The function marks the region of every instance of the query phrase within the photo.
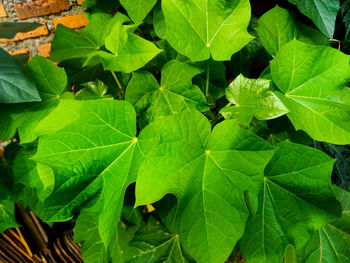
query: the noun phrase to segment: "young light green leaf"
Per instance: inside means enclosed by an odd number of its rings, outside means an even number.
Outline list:
[[[115,24],[109,35],[105,39],[105,43],[106,49],[113,53],[112,54],[104,51],[98,51],[90,53],[84,65],[88,65],[91,59],[98,56],[102,63],[105,70],[120,71],[128,73],[132,72],[142,67],[162,51],[156,47],[153,43],[140,37],[135,34],[128,32],[128,26],[122,25],[127,21],[124,15],[117,13],[115,17]]]
[[[320,32],[297,21],[291,13],[286,9],[281,8],[277,6],[270,10],[263,15],[259,20],[259,24],[256,30],[259,36],[261,42],[270,55],[274,56],[283,45],[289,42],[295,38],[303,42],[311,44],[325,45],[329,45],[328,39],[322,34]]]
[[[338,144],[345,144],[350,143],[350,89],[344,85],[350,80],[349,57],[337,50],[329,47],[313,46],[305,44],[296,40],[295,39],[282,47],[271,64],[271,72],[273,81],[283,93],[276,92],[289,111],[288,117],[289,117],[296,129],[301,129],[308,133],[313,139]]]
[[[19,104],[8,106],[0,106],[2,114],[0,116],[0,122],[4,123],[0,130],[0,140],[6,140],[12,138],[17,130],[18,128],[21,143],[27,143],[31,142],[37,138],[37,136],[34,131],[38,123],[52,111],[57,105],[67,85],[67,77],[64,69],[58,67],[46,58],[36,56],[28,63],[27,68],[28,72],[30,73],[38,88],[42,101],[38,103],[24,104]],[[65,95],[67,99],[70,95]]]
[[[219,112],[227,119],[236,119],[241,124],[248,127],[253,117],[259,120],[267,120],[276,118],[289,112],[280,100],[270,89],[270,81],[262,79],[250,79],[246,78],[242,75],[239,75],[229,86],[225,91],[227,100],[236,105],[229,107],[225,107]]]
[[[26,102],[41,101],[41,99],[36,86],[32,79],[28,77],[28,74],[23,66],[14,58],[5,51],[0,48],[0,103],[15,103]]]
[[[291,3],[297,6],[301,13],[307,16],[312,20],[322,33],[324,33],[328,38],[332,38],[334,33],[336,17],[339,10],[340,0],[330,0],[326,1],[320,0],[287,0]]]
[[[129,243],[126,248],[123,252],[124,258],[124,262],[129,263],[150,262],[179,263],[183,263],[187,262],[183,255],[178,235],[169,233],[160,222],[156,220],[152,215],[145,224],[143,221],[142,226],[135,236]]]
[[[208,109],[205,97],[199,88],[192,84],[192,79],[195,75],[200,74],[202,70],[194,65],[189,63],[180,62],[176,60],[172,60],[163,66],[161,73],[161,83],[159,85],[156,79],[151,73],[144,71],[134,72],[126,91],[126,100],[130,101],[135,107],[137,112],[141,117],[143,123],[148,123],[166,116],[180,112],[187,109],[196,109],[200,111],[204,111]]]
[[[165,37],[172,47],[180,53],[188,57],[193,61],[201,61],[209,59],[211,55],[213,59],[221,61],[229,60],[234,53],[238,51],[250,41],[254,38],[246,32],[250,19],[250,5],[248,0],[228,1],[212,0],[214,1],[204,0],[197,1],[191,0],[162,0],[162,8],[165,18],[167,28]]]
[[[0,234],[10,228],[17,227],[19,226],[15,218],[15,203],[9,200],[3,200],[1,201],[0,202]]]
[[[112,99],[113,98],[111,95],[107,94],[108,90],[108,86],[104,84],[105,83],[100,80],[96,80],[98,81],[93,81],[86,83],[81,84],[84,88],[75,93],[75,99],[80,100],[99,99],[103,99],[108,98]]]
[[[154,6],[156,4],[157,0],[120,0],[121,5],[123,6],[132,20],[137,24],[137,23],[141,23]]]
[[[260,202],[258,212],[248,221],[245,233],[240,243],[240,247],[244,256],[248,261],[253,263],[258,262],[281,263],[288,244],[294,244],[298,250],[305,244],[314,230],[322,228],[333,219],[339,217],[341,212],[341,207],[334,194],[331,183],[331,176],[334,160],[330,158],[325,154],[312,148],[284,141],[278,145],[278,148],[270,162],[265,169],[265,177],[262,183],[263,185],[260,195]]]
[[[350,213],[350,193],[341,189],[335,188],[337,195],[343,206],[343,211],[342,218],[338,219],[319,230],[314,233],[304,248],[299,253],[299,262],[308,263],[318,262],[322,263],[333,262],[346,263],[350,261]]]
[[[216,126],[212,132],[209,121],[200,113],[196,111],[189,111],[167,117],[152,123],[148,127],[153,128],[153,132],[160,135],[160,143],[155,147],[142,165],[136,183],[136,206],[152,203],[159,200],[168,193],[174,194],[178,199],[179,205],[175,214],[168,227],[174,233],[179,234],[181,243],[186,251],[198,262],[222,263],[227,259],[236,243],[243,233],[248,212],[244,199],[244,191],[248,190],[252,193],[253,207],[257,206],[255,196],[258,190],[256,184],[263,180],[263,170],[273,153],[273,148],[264,141],[249,132],[244,130],[233,120],[227,120]]]
[[[54,61],[59,62],[70,59],[75,58],[85,57],[90,53],[98,50],[99,46],[86,36],[67,27],[63,25],[59,24],[56,29],[53,41],[52,42],[52,46],[50,54],[50,58]]]
[[[34,158],[37,162],[48,165],[55,171],[55,187],[52,195],[43,202],[45,209],[45,219],[52,221],[61,221],[69,219],[82,208],[90,206],[97,201],[101,202],[98,227],[99,233],[106,247],[110,244],[116,223],[120,216],[124,198],[124,193],[129,184],[135,181],[139,166],[143,160],[143,156],[154,143],[155,136],[146,129],[142,132],[139,138],[136,137],[136,115],[132,105],[124,101],[102,100],[98,101],[80,101],[79,117],[63,128],[48,136],[43,136],[39,141],[38,151]]]

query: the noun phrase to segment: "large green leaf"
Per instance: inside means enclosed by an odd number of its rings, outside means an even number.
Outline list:
[[[276,93],[281,99],[290,112],[288,116],[292,122],[296,129],[300,129],[306,131],[314,140],[324,141],[336,144],[346,144],[350,143],[350,89],[344,85],[350,80],[349,56],[348,56],[337,50],[329,47],[313,46],[305,44],[296,40],[295,39],[282,47],[271,64],[271,72],[273,81],[284,95],[280,93]]]
[[[215,61],[230,60],[231,56],[254,38],[247,33],[247,29],[250,19],[250,5],[248,0],[223,1],[219,0],[162,0],[162,9],[165,17],[166,27],[167,27],[165,37],[168,42],[180,53],[187,56],[193,61],[201,61],[209,59],[211,55]]]
[[[22,64],[21,64],[14,58],[5,51],[0,48],[0,103],[15,103],[26,102],[41,101],[41,99],[35,84],[29,76]]]
[[[169,233],[161,224],[161,223],[151,216],[146,223],[143,223],[140,229],[132,240],[128,244],[126,248],[123,252],[124,258],[124,262],[130,263],[151,262],[178,263],[183,263],[187,262],[183,255],[178,235]]]
[[[237,119],[241,125],[242,124],[248,127],[253,117],[259,120],[267,120],[276,118],[289,112],[280,100],[270,89],[270,81],[262,79],[250,79],[246,78],[242,75],[239,75],[229,86],[226,90],[226,96],[227,100],[236,105],[229,107],[225,107],[219,112],[227,119]]]
[[[141,23],[157,2],[157,0],[120,0],[121,5],[123,6],[132,20],[136,23]]]
[[[53,41],[52,42],[52,46],[50,54],[50,58],[54,61],[60,62],[66,60],[74,58],[85,57],[92,52],[98,50],[99,46],[92,40],[86,36],[67,27],[63,25],[59,24],[56,29]]]
[[[18,128],[21,143],[26,143],[31,142],[36,139],[37,136],[34,131],[38,123],[56,107],[61,97],[68,98],[73,97],[68,93],[63,95],[64,90],[66,89],[67,81],[67,77],[64,69],[59,68],[46,58],[36,56],[28,63],[27,68],[28,72],[30,73],[38,88],[42,101],[38,103],[31,103],[1,106],[0,107],[2,113],[0,116],[0,122],[4,124],[0,127],[0,140],[6,140],[12,138]]]
[[[42,26],[42,24],[35,22],[4,22],[0,23],[0,38],[6,38],[10,39],[14,37],[18,32],[27,32],[33,30],[38,27],[41,26]]]
[[[9,200],[4,200],[0,201],[0,234],[9,228],[18,227],[19,225],[16,220],[15,217],[15,203]]]
[[[258,211],[247,223],[245,234],[240,242],[240,246],[244,256],[250,263],[258,262],[281,263],[288,244],[294,245],[298,249],[304,245],[314,231],[323,227],[333,219],[340,216],[341,211],[341,207],[334,194],[331,183],[331,174],[334,161],[325,154],[310,147],[299,145],[284,141],[278,145],[278,148],[265,170],[265,176],[260,195],[260,202]]]
[[[155,133],[160,134],[160,142],[141,166],[136,185],[136,206],[155,202],[170,192],[178,198],[178,207],[167,225],[173,233],[179,234],[181,243],[186,251],[198,262],[223,262],[227,259],[236,243],[243,233],[248,213],[244,198],[244,192],[248,189],[252,194],[253,206],[256,207],[257,184],[263,180],[263,170],[273,153],[273,148],[264,141],[249,132],[244,130],[233,120],[227,120],[216,126],[212,132],[209,121],[197,111],[189,111],[167,117],[152,123],[148,127],[152,127]]]
[[[159,86],[157,79],[150,73],[145,71],[134,72],[126,91],[126,100],[130,101],[135,107],[138,114],[141,115],[143,123],[148,123],[166,116],[180,112],[187,109],[197,109],[201,111],[207,110],[208,108],[205,97],[199,88],[192,84],[192,79],[195,75],[200,74],[202,70],[194,65],[189,63],[180,62],[176,60],[172,60],[163,66],[161,73],[161,82]]]
[[[343,211],[342,218],[338,219],[319,230],[314,233],[306,245],[300,253],[299,262],[304,263],[310,263],[317,262],[324,263],[333,262],[346,263],[350,261],[350,193],[340,189],[336,189],[337,195],[343,206]]]
[[[256,30],[259,36],[261,42],[265,48],[270,54],[274,56],[283,45],[289,42],[295,38],[303,42],[311,44],[329,45],[328,39],[322,34],[320,32],[297,21],[291,13],[287,10],[277,6],[270,10],[263,15],[259,20],[259,24]]]
[[[115,23],[112,30],[105,39],[105,48],[113,53],[109,53],[104,51],[98,51],[90,53],[86,62],[85,65],[89,64],[91,59],[96,56],[101,60],[105,70],[121,71],[124,72],[129,73],[142,67],[162,51],[157,48],[155,44],[134,34],[129,32],[129,26],[122,24],[128,21],[128,18],[118,12],[115,17]]]
[[[312,19],[315,24],[328,38],[332,38],[334,33],[335,25],[337,14],[339,10],[340,0],[330,0],[326,1],[322,0],[288,0],[290,3],[295,4],[302,13]]]
[[[129,184],[135,181],[139,166],[143,160],[143,156],[153,144],[153,136],[146,128],[141,134],[138,140],[136,136],[136,115],[132,105],[124,101],[102,100],[98,101],[81,101],[78,110],[78,117],[65,127],[50,135],[40,138],[37,153],[34,158],[37,162],[48,165],[53,169],[55,176],[55,187],[51,196],[43,202],[45,221],[63,221],[69,219],[82,208],[90,206],[98,200],[100,204],[98,231],[106,247],[108,247],[120,216],[124,198],[124,193]]]

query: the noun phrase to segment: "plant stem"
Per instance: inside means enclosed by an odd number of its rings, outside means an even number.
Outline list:
[[[114,71],[110,71],[117,84],[119,89],[117,93],[117,96],[119,96],[123,89],[121,84],[119,80]]]
[[[205,95],[207,98],[209,94],[209,90],[210,76],[210,65],[208,60],[207,64],[206,77]]]

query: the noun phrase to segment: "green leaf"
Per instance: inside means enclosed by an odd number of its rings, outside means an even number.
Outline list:
[[[122,24],[128,21],[128,18],[118,12],[115,17],[115,24],[109,35],[105,39],[105,43],[106,49],[113,53],[112,54],[104,51],[98,51],[90,53],[87,60],[84,65],[88,65],[91,59],[98,56],[102,63],[105,70],[120,71],[129,73],[142,67],[156,56],[156,55],[162,51],[156,47],[153,43],[127,31],[130,26]]]
[[[254,197],[258,190],[256,184],[263,180],[263,170],[273,153],[273,148],[261,139],[240,128],[236,122],[232,120],[225,121],[217,125],[212,132],[209,121],[197,111],[189,111],[170,116],[152,123],[148,127],[152,127],[155,133],[160,134],[160,142],[142,164],[136,183],[136,206],[152,203],[159,200],[168,193],[174,194],[178,200],[178,206],[168,227],[174,233],[179,234],[181,243],[186,251],[198,262],[223,262],[227,259],[236,243],[243,233],[246,219],[249,213],[244,200],[244,192],[248,189],[252,194],[254,208],[257,201]]]
[[[123,252],[124,258],[124,262],[131,263],[148,262],[183,263],[187,262],[183,255],[178,235],[169,233],[160,222],[156,220],[152,215],[145,224],[143,221],[142,226],[135,236],[129,243],[126,248]]]
[[[336,18],[339,8],[340,0],[330,0],[326,1],[320,0],[287,0],[291,3],[297,6],[301,13],[307,16],[312,20],[322,33],[324,33],[328,38],[332,38],[334,33]]]
[[[325,154],[310,147],[291,143],[286,140],[278,145],[278,148],[265,170],[265,176],[260,195],[260,202],[258,212],[248,221],[245,233],[240,243],[241,250],[245,258],[250,262],[259,262],[280,263],[289,244],[295,245],[298,250],[306,243],[310,236],[314,231],[323,227],[333,219],[339,217],[341,210],[339,203],[334,195],[331,183],[331,174],[334,161]]]
[[[130,101],[135,107],[137,112],[141,117],[143,123],[148,123],[166,116],[180,112],[187,109],[197,109],[201,111],[207,110],[208,108],[205,97],[199,88],[192,84],[192,78],[203,70],[190,63],[186,63],[172,60],[163,66],[161,73],[161,81],[160,86],[154,76],[150,72],[142,71],[134,72],[126,90],[126,100]]]
[[[19,225],[16,220],[15,217],[15,203],[9,200],[4,200],[0,201],[0,234],[9,228],[18,227]]]
[[[115,22],[115,17],[113,20],[113,18],[109,13],[99,12],[93,12],[89,17],[89,24],[85,27],[81,31],[84,36],[91,40],[99,47],[103,46],[106,37],[110,32]]]
[[[8,106],[1,105],[0,108],[2,113],[0,116],[0,122],[5,124],[0,130],[0,140],[6,140],[12,138],[17,130],[18,128],[21,143],[28,143],[33,141],[37,138],[37,134],[34,131],[39,122],[53,110],[57,105],[65,89],[66,89],[67,81],[65,70],[58,67],[46,58],[36,56],[28,63],[27,68],[38,88],[42,101],[39,103],[23,104],[19,104]],[[70,98],[67,93],[63,98]]]
[[[300,253],[299,262],[307,263],[320,262],[320,263],[333,262],[346,263],[350,261],[350,213],[350,193],[338,188],[335,188],[337,195],[343,206],[343,214],[341,219],[338,219],[319,230],[314,233],[306,245]]]
[[[161,7],[161,3],[159,2],[157,3],[154,9],[153,22],[154,29],[157,36],[161,38],[164,38],[166,30],[165,18],[164,17]]]
[[[26,32],[31,31],[42,25],[42,24],[35,22],[3,22],[1,23],[0,24],[0,38],[6,38],[10,39],[14,37],[17,33],[22,32]]]
[[[247,33],[247,29],[250,19],[250,5],[248,0],[228,1],[213,0],[215,1],[203,0],[196,1],[192,0],[162,0],[162,6],[167,28],[165,37],[172,47],[180,53],[187,56],[193,61],[201,61],[209,59],[211,55],[213,59],[221,61],[230,60],[231,56],[247,44],[253,37]]]
[[[157,2],[157,0],[120,0],[121,5],[123,6],[132,20],[137,24],[137,23],[141,23]]]
[[[43,136],[39,141],[38,151],[34,158],[37,162],[48,165],[53,169],[55,176],[55,187],[52,195],[44,201],[45,221],[61,221],[69,219],[82,208],[91,206],[98,201],[100,205],[98,231],[106,247],[108,247],[120,216],[124,198],[125,189],[135,181],[139,166],[143,159],[143,155],[152,147],[154,135],[145,130],[141,133],[140,137],[136,139],[136,115],[132,105],[124,101],[101,100],[97,101],[79,101],[78,117],[63,128],[48,136]]]
[[[21,64],[14,58],[5,51],[0,48],[0,103],[16,103],[23,102],[42,101],[36,87],[35,83],[28,77],[28,74],[22,64]]]
[[[288,111],[281,101],[278,98],[270,89],[270,81],[262,79],[250,79],[246,78],[242,75],[239,75],[229,86],[226,90],[226,96],[227,100],[236,105],[224,108],[219,112],[227,119],[236,119],[241,124],[248,127],[253,117],[259,120],[267,120],[276,118],[287,113]]]
[[[81,84],[84,88],[78,91],[75,95],[75,99],[80,100],[97,99],[108,98],[112,98],[112,96],[107,94],[108,90],[108,86],[104,84],[101,80],[97,80],[97,81]]]
[[[70,59],[74,58],[85,57],[90,53],[98,50],[99,46],[86,36],[67,27],[63,25],[59,24],[56,28],[54,38],[52,42],[52,46],[50,54],[50,58],[54,61],[59,62]]]
[[[320,45],[329,45],[328,39],[322,34],[320,32],[297,21],[291,13],[286,9],[281,8],[278,6],[270,10],[263,15],[259,20],[259,24],[256,30],[259,36],[261,42],[270,55],[275,55],[281,47],[295,38],[303,42],[311,44]]]
[[[313,139],[338,144],[345,144],[350,143],[350,89],[344,85],[350,80],[349,57],[337,50],[329,47],[313,46],[305,44],[296,40],[295,39],[282,47],[271,64],[272,79],[282,93],[276,93],[280,98],[290,112],[288,116],[292,122],[296,129],[301,129],[308,133]]]

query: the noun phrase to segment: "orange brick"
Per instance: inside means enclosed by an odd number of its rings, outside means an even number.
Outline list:
[[[44,25],[42,26],[41,26],[31,31],[24,33],[17,33],[14,38],[10,39],[2,38],[0,38],[0,43],[5,43],[18,41],[27,39],[34,38],[41,36],[44,36],[49,34],[48,27],[47,29],[46,23],[42,22],[39,22]]]
[[[0,3],[0,18],[7,17],[7,14],[4,7],[2,3]]]
[[[37,0],[33,1],[19,4],[15,4],[14,6],[18,16],[21,19],[25,19],[35,17],[48,15],[50,14],[57,13],[70,9],[69,1],[67,0]]]
[[[28,54],[29,54],[29,61],[32,57],[31,54],[28,48],[24,49],[21,49],[13,51],[9,51],[9,54],[13,55]]]
[[[86,0],[77,0],[77,4],[79,5],[83,5],[81,4]]]
[[[49,55],[51,48],[51,43],[46,43],[48,44],[43,44],[38,46],[37,48],[39,55],[47,58],[51,55]]]
[[[76,15],[72,15],[68,16],[60,17],[53,18],[53,23],[55,28],[56,28],[58,24],[62,24],[72,29],[76,29],[81,28],[87,25],[90,22],[88,21],[84,14],[78,14]]]

